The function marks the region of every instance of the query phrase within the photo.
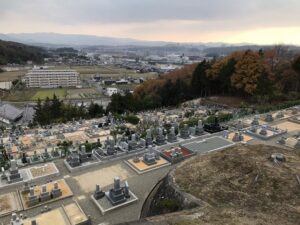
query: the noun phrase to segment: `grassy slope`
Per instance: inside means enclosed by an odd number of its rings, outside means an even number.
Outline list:
[[[263,145],[256,146],[237,146],[223,151],[217,152],[203,156],[197,157],[180,167],[176,171],[176,181],[183,190],[192,194],[207,203],[211,206],[202,210],[203,215],[198,219],[187,221],[183,221],[176,224],[202,224],[219,225],[223,224],[252,225],[256,224],[265,225],[271,224],[282,225],[290,225],[299,224],[300,218],[300,188],[295,176],[296,174],[300,175],[300,154],[296,152]],[[273,152],[283,152],[287,158],[287,162],[280,165],[275,165],[269,158]],[[257,175],[259,175],[257,182],[254,181]]]

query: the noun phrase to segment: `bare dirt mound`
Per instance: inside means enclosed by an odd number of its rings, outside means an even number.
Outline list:
[[[174,173],[176,182],[182,190],[195,196],[209,205],[203,209],[199,218],[186,221],[177,222],[177,224],[206,224],[217,225],[221,224],[266,225],[272,224],[277,225],[293,225],[300,224],[300,184],[295,175],[300,175],[300,156],[299,152],[263,145],[240,145],[224,150],[197,157],[179,166]],[[275,163],[271,158],[272,153],[283,153],[287,161]]]

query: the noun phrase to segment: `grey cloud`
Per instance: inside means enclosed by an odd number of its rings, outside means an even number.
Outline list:
[[[147,0],[10,0],[6,1],[0,1],[0,20],[13,19],[14,15],[18,15],[26,20],[35,20],[49,22],[59,24],[65,24],[72,25],[90,23],[96,24],[101,23],[147,23],[164,20],[170,21],[175,20],[193,20],[208,23],[204,26],[209,28],[210,24],[220,24],[224,29],[239,28],[246,26],[254,27],[260,25],[264,26],[271,25],[300,25],[300,14],[297,12],[300,7],[300,1],[296,0],[252,0],[250,1],[236,0]]]

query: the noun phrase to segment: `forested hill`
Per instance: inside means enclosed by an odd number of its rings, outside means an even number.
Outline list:
[[[9,63],[13,63],[22,64],[26,63],[29,59],[29,61],[33,61],[35,63],[40,63],[44,60],[42,59],[47,56],[47,52],[43,49],[38,47],[30,46],[22,44],[15,42],[6,41],[0,40],[0,65],[5,65]]]
[[[135,90],[133,95],[129,94],[124,96],[114,95],[111,102],[108,107],[109,111],[121,113],[125,111],[135,111],[144,110],[169,106],[175,106],[185,101],[196,98],[214,96],[237,96],[254,103],[263,104],[275,104],[279,102],[293,101],[295,100],[300,101],[300,55],[294,53],[284,46],[278,46],[265,50],[261,49],[257,51],[248,50],[235,52],[226,56],[210,61],[203,61],[198,64],[188,65],[180,69],[171,72],[156,79],[149,80],[138,86]]]

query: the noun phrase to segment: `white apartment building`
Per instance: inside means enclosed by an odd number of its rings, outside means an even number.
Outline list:
[[[69,69],[61,70],[37,69],[33,69],[26,74],[25,79],[26,86],[32,88],[47,88],[68,87],[76,87],[80,86],[80,80],[79,73],[74,70],[67,70]]]

